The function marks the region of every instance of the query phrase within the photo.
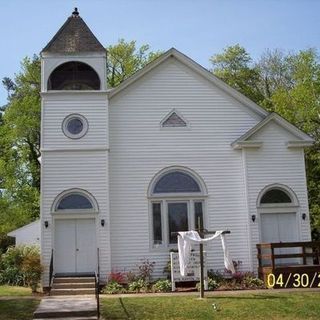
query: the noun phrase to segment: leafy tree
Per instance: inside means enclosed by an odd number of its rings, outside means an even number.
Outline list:
[[[21,68],[21,72],[16,75],[14,81],[6,77],[4,82],[8,90],[8,103],[2,110],[2,122],[0,128],[0,175],[1,191],[0,204],[1,208],[0,215],[0,233],[5,233],[12,229],[30,221],[36,218],[39,214],[40,166],[38,160],[40,153],[39,147],[40,133],[40,59],[36,55],[32,59],[26,58],[22,61]]]
[[[254,101],[259,103],[264,99],[263,95],[260,91],[259,85],[259,71],[256,67],[252,65],[252,59],[245,49],[238,44],[225,48],[221,54],[217,54],[211,57],[210,60],[213,66],[212,72],[222,80]]]
[[[259,102],[269,111],[274,111],[274,108],[272,100],[273,95],[279,88],[283,88],[284,90],[292,88],[293,84],[290,59],[290,55],[286,55],[282,50],[276,49],[272,51],[268,49],[262,54],[259,60],[255,64],[256,69],[259,74],[258,84],[259,89],[263,96],[263,100]]]
[[[124,80],[136,72],[141,69],[147,64],[161,55],[161,51],[153,52],[148,50],[150,49],[149,45],[143,45],[139,48],[136,47],[136,41],[127,42],[123,39],[120,39],[116,45],[110,45],[107,49],[107,70],[108,76],[107,78],[109,87],[114,87],[120,84]]]

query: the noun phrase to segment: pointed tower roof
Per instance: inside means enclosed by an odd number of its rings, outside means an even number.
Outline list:
[[[97,39],[84,21],[79,15],[77,8],[75,8],[71,15],[55,35],[52,39],[44,48],[41,52],[48,53],[67,53],[92,52],[103,52],[106,50],[102,45]]]

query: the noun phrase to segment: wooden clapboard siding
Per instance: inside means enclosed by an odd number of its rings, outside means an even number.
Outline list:
[[[62,192],[68,189],[75,188],[83,189],[91,193],[95,198],[99,207],[99,212],[96,216],[97,236],[97,242],[100,249],[101,278],[105,280],[107,274],[110,270],[109,212],[108,175],[108,127],[107,98],[105,93],[97,92],[50,92],[43,94],[42,109],[42,168],[41,187],[42,257],[44,264],[48,266],[50,262],[51,250],[54,246],[54,225],[51,210],[54,199]],[[63,133],[61,127],[63,119],[71,113],[81,114],[87,119],[89,127],[87,134],[80,139],[69,139]],[[48,282],[49,272],[47,268],[42,279],[45,287]],[[47,230],[42,226],[45,220],[49,220],[50,226]],[[101,218],[107,222],[103,229],[100,225]]]
[[[230,229],[232,233],[227,237],[233,259],[243,261],[243,269],[251,268],[248,257],[249,247],[247,231],[248,223],[244,191],[244,173],[242,163],[242,153],[231,148],[230,144],[256,124],[261,118],[173,58],[172,57],[110,100],[110,194],[112,267],[118,269],[133,269],[140,259],[146,258],[153,259],[156,263],[156,276],[161,276],[163,268],[169,257],[168,250],[151,249],[149,229],[149,205],[147,197],[148,186],[154,175],[164,168],[173,165],[185,166],[200,175],[208,189],[207,208],[208,229]],[[174,128],[160,129],[160,122],[175,107],[189,124],[189,128]],[[209,268],[223,269],[223,260],[220,240],[207,247]]]
[[[89,93],[79,92],[62,92],[50,92],[45,94],[43,99],[42,146],[43,149],[60,149],[64,148],[68,149],[85,148],[87,147],[92,148],[107,148],[108,132],[107,121],[108,123],[107,112],[107,98],[105,93],[93,92]],[[67,116],[74,113],[83,115],[88,121],[88,133],[80,139],[70,139],[65,136],[62,130],[62,122]]]
[[[251,241],[253,260],[253,267],[255,271],[257,270],[258,262],[255,258],[256,254],[256,244],[261,242],[260,233],[260,218],[257,214],[257,200],[260,192],[267,186],[273,184],[282,184],[290,188],[296,194],[300,206],[296,209],[299,216],[297,220],[299,224],[297,229],[300,229],[300,241],[309,241],[311,236],[310,231],[310,224],[308,210],[308,204],[304,160],[304,153],[302,148],[287,148],[288,141],[295,140],[294,136],[274,122],[270,122],[269,124],[254,135],[250,140],[263,141],[262,147],[258,149],[247,149],[245,152],[247,178],[249,216],[256,214],[258,219],[254,223],[250,222],[251,230]],[[304,222],[301,218],[302,213],[307,213],[307,218]]]
[[[42,190],[42,221],[49,220],[51,227],[43,230],[42,248],[44,264],[49,265],[51,250],[53,246],[53,224],[51,212],[51,207],[56,197],[62,192],[69,189],[76,188],[86,190],[94,196],[99,206],[99,214],[91,214],[96,217],[97,233],[97,239],[100,250],[100,254],[101,274],[105,277],[107,273],[110,269],[109,264],[110,251],[109,242],[109,226],[108,193],[107,184],[108,174],[106,169],[107,165],[107,151],[66,151],[64,152],[47,152],[43,154],[43,160],[44,164],[42,172],[43,185]],[[105,219],[106,223],[104,229],[100,225],[100,219]]]

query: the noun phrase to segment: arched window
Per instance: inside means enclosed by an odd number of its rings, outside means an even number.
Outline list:
[[[94,212],[98,211],[96,202],[94,198],[88,193],[82,190],[76,189],[72,189],[74,190],[69,190],[64,192],[58,196],[53,205],[53,211],[56,212]]]
[[[203,227],[205,200],[205,187],[201,179],[195,174],[188,169],[180,168],[170,168],[172,169],[162,171],[155,177],[150,185],[149,192],[151,200],[152,239],[152,244],[157,247],[161,246],[165,246],[176,243],[178,237],[171,232],[184,231],[198,229]]]
[[[184,172],[178,171],[172,171],[162,176],[157,182],[154,187],[153,194],[162,193],[174,193],[195,192],[202,192],[198,184],[193,177],[188,174]]]
[[[88,209],[93,209],[93,207],[89,199],[88,200],[85,196],[78,194],[69,194],[60,200],[56,209],[57,211],[62,210],[69,210]]]
[[[275,203],[273,204],[286,203],[292,203],[292,201],[289,195],[284,191],[280,189],[271,189],[264,193],[262,197],[261,196],[260,204],[270,204]]]
[[[62,64],[55,69],[51,74],[48,80],[48,90],[100,90],[100,80],[98,75],[94,69],[88,65],[81,62],[73,61]]]

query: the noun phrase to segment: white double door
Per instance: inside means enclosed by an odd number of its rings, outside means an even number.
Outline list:
[[[297,213],[261,213],[261,242],[264,243],[296,242],[300,241],[299,232],[297,221]],[[300,259],[292,258],[288,258],[284,259],[277,259],[276,264],[295,264],[300,263]],[[274,250],[276,254],[283,254],[298,253],[297,249],[293,248],[279,248]]]
[[[80,273],[93,272],[96,270],[97,262],[96,230],[95,225],[95,219],[55,219],[55,236],[54,259],[54,269],[55,273]]]

